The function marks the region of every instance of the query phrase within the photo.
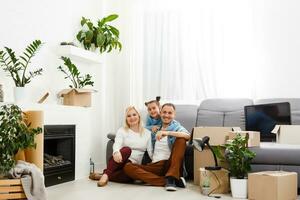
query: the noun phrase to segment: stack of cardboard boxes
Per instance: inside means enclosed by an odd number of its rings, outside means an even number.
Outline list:
[[[248,194],[250,200],[278,200],[297,199],[297,173],[291,172],[260,172],[258,173],[249,173]],[[204,168],[208,166],[215,166],[213,155],[210,150],[207,148],[200,152],[194,149],[194,184],[202,186],[208,177],[210,181],[210,193],[224,194],[230,192],[229,177],[228,165],[226,162],[218,160],[218,164],[223,168],[217,171],[209,171]],[[223,155],[225,151],[224,145],[235,137],[238,133],[242,135],[249,134],[248,147],[260,146],[260,133],[252,131],[241,131],[241,129],[237,127],[195,127],[193,131],[193,139],[198,138],[202,138],[206,136],[211,137],[209,142],[211,146],[221,146]]]

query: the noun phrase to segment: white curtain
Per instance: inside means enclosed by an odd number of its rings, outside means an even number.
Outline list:
[[[131,1],[132,5],[129,27],[131,31],[130,42],[130,73],[131,77],[130,88],[131,103],[142,107],[144,101],[155,98],[158,94],[166,101],[190,103],[197,102],[204,98],[225,97],[254,97],[255,76],[253,76],[255,62],[253,18],[253,6],[250,0],[191,0],[183,1],[154,0],[150,1]]]

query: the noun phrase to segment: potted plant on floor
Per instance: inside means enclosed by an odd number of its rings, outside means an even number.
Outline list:
[[[0,67],[2,67],[3,71],[8,73],[8,74],[13,80],[15,84],[14,93],[16,103],[17,102],[25,99],[24,97],[26,96],[24,88],[34,77],[42,74],[43,69],[39,68],[33,71],[27,71],[31,62],[31,60],[40,48],[42,44],[41,40],[36,40],[27,46],[25,50],[21,56],[17,57],[15,53],[11,48],[5,47],[4,46],[4,50],[0,50]]]
[[[23,150],[30,147],[35,147],[34,139],[36,135],[42,132],[42,130],[40,127],[36,128],[30,128],[30,124],[26,124],[24,121],[24,115],[21,109],[16,105],[11,104],[9,105],[4,105],[0,107],[0,174],[5,176],[9,170],[13,168],[15,164],[15,160],[14,157],[19,150]]]
[[[232,141],[227,144],[225,144],[226,149],[225,154],[225,158],[227,161],[229,165],[230,177],[230,183],[231,187],[232,195],[235,198],[247,198],[247,176],[249,171],[251,171],[251,161],[256,155],[255,153],[249,150],[247,145],[248,143],[249,135],[243,136],[242,137],[239,133]]]
[[[94,25],[91,21],[91,20],[84,17],[82,17],[81,23],[82,29],[78,33],[76,37],[79,42],[83,44],[84,48],[87,50],[95,49],[99,48],[100,53],[107,52],[111,52],[113,48],[114,49],[119,49],[119,52],[122,48],[122,45],[119,40],[119,30],[113,26],[108,24],[107,23],[112,21],[118,18],[118,15],[114,14],[108,16],[103,18],[97,22],[97,26]]]
[[[70,89],[66,89],[62,90],[59,94],[59,96],[63,97],[63,104],[66,105],[80,106],[87,107],[91,106],[91,92],[95,92],[95,90],[88,89],[84,89],[84,87],[89,86],[93,86],[94,82],[93,83],[91,74],[81,75],[76,65],[72,63],[71,59],[67,57],[62,57],[60,58],[64,61],[65,69],[61,66],[58,67],[59,71],[60,71],[65,74],[65,79],[69,79],[70,80],[72,84],[69,85]]]

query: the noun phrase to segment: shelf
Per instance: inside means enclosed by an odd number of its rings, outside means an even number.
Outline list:
[[[60,56],[64,56],[69,57],[72,59],[75,59],[80,61],[89,63],[94,64],[99,64],[103,63],[104,59],[103,56],[98,53],[96,53],[80,48],[70,45],[60,45],[58,48],[58,53]]]

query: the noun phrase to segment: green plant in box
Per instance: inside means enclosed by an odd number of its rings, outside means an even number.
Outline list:
[[[82,88],[88,85],[89,85],[93,86],[94,82],[92,80],[92,76],[89,74],[82,76],[79,71],[75,64],[73,64],[69,57],[62,57],[61,58],[64,62],[65,67],[66,65],[66,69],[61,66],[58,67],[58,69],[66,75],[65,78],[65,79],[69,79],[72,83],[73,84],[68,86],[71,88]]]
[[[20,150],[25,149],[31,147],[35,148],[36,145],[34,141],[34,136],[42,132],[42,130],[40,127],[36,128],[30,128],[30,124],[26,124],[23,119],[27,117],[23,113],[21,109],[16,105],[11,104],[9,105],[4,105],[0,107],[0,174],[6,174],[15,164],[14,155]]]

